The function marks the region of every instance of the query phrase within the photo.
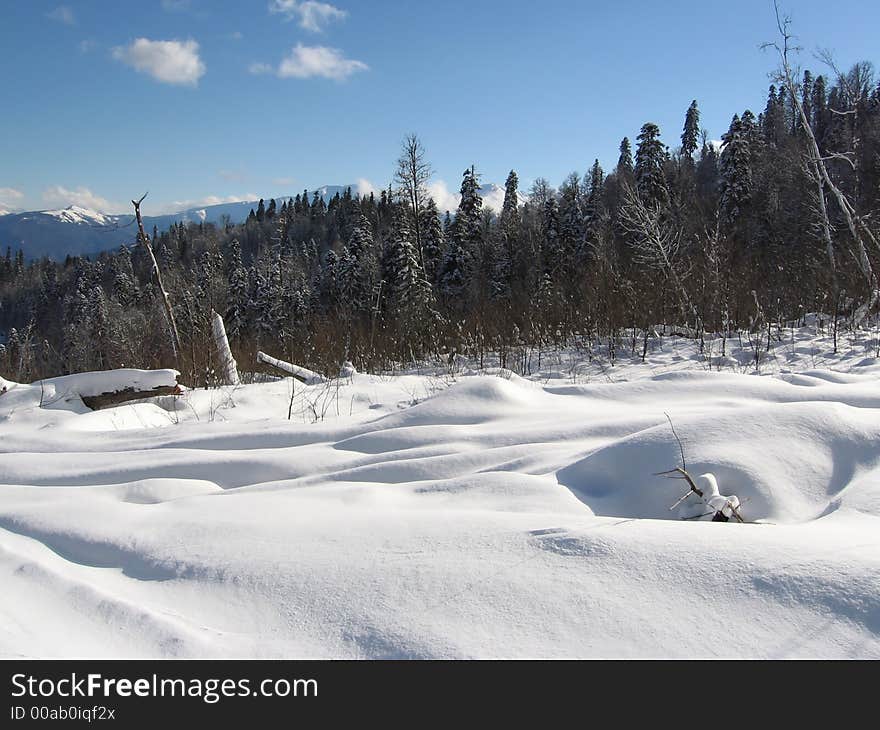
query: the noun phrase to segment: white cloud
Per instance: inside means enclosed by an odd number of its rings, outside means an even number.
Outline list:
[[[454,212],[458,207],[460,200],[460,195],[449,190],[447,184],[442,180],[438,180],[428,184],[428,190],[429,194],[434,200],[441,214],[450,211]]]
[[[190,0],[161,0],[162,9],[168,12],[180,12],[188,10],[190,6]]]
[[[71,8],[67,6],[62,5],[47,13],[46,12],[46,17],[54,21],[70,26],[76,25],[76,18]]]
[[[24,193],[16,189],[9,187],[0,187],[0,205],[4,205],[8,207],[12,207],[15,204],[19,203],[24,197]]]
[[[221,196],[211,195],[198,199],[180,200],[172,202],[160,207],[156,212],[150,214],[170,214],[194,208],[199,208],[227,203],[248,202],[254,202],[261,197],[255,193],[247,193],[243,195],[237,195]]]
[[[340,21],[346,18],[348,13],[328,3],[311,0],[300,1],[296,0],[271,0],[269,7],[269,13],[283,14],[287,20],[298,19],[300,27],[311,32],[322,32],[324,26],[334,21]]]
[[[139,72],[148,74],[160,82],[172,84],[196,86],[200,78],[205,74],[206,68],[198,54],[199,46],[197,42],[191,39],[184,41],[173,40],[169,41],[156,41],[143,38],[138,38],[127,46],[113,48],[113,57],[132,67]]]
[[[238,31],[233,31],[229,36],[230,39],[237,41],[242,40],[244,37],[242,32]]]
[[[321,46],[305,46],[300,43],[293,48],[290,54],[281,61],[277,73],[280,78],[298,78],[303,79],[315,77],[322,77],[340,81],[357,72],[368,70],[368,66],[361,61],[345,58],[338,49]]]
[[[353,192],[364,197],[368,196],[372,193],[375,195],[379,195],[380,191],[372,182],[365,178],[359,178],[355,184],[355,188]]]
[[[272,180],[273,185],[280,186],[292,186],[295,182],[295,178],[289,177],[280,177]]]
[[[94,193],[86,187],[80,186],[74,189],[68,189],[59,185],[49,187],[43,191],[42,196],[43,202],[50,207],[65,207],[74,205],[103,213],[111,213],[125,211],[127,207],[123,204],[115,203]]]
[[[79,51],[84,54],[89,52],[95,48],[96,44],[94,40],[90,39],[86,39],[81,41],[78,45]]]
[[[9,187],[0,187],[0,215],[16,212],[19,208],[20,204],[24,198],[24,193],[16,189]]]
[[[444,180],[435,180],[428,185],[428,193],[434,200],[441,215],[447,211],[454,213],[457,209],[461,198],[460,193],[451,191]],[[491,185],[485,185],[480,188],[483,204],[483,210],[490,209],[499,212],[503,207],[505,192],[502,187]]]
[[[260,62],[254,62],[249,65],[248,70],[251,74],[257,75],[272,74],[275,70],[273,66],[269,64]]]

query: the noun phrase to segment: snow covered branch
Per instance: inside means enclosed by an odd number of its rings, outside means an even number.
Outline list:
[[[271,366],[297,378],[309,385],[324,383],[328,380],[321,375],[305,368],[274,358],[261,351],[257,353],[257,361]]]

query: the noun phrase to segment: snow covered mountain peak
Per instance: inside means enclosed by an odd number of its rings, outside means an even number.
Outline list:
[[[66,208],[58,210],[48,211],[44,211],[45,215],[51,216],[68,223],[98,225],[106,225],[112,222],[112,218],[99,212],[74,205],[71,205]]]

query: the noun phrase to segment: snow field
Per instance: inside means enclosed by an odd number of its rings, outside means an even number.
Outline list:
[[[838,369],[814,368],[816,355],[794,353],[797,347],[826,352],[826,342],[804,335],[782,368],[765,366],[766,376],[709,369],[686,344],[669,342],[648,363],[556,363],[528,380],[505,371],[376,375],[355,374],[326,385],[293,384],[293,418],[287,421],[292,380],[205,391],[91,412],[67,398],[40,408],[41,388],[5,382],[0,407],[0,656],[317,657],[880,657],[880,387],[877,366],[856,351],[833,360]],[[723,494],[737,494],[749,524],[678,521],[669,508],[687,487],[654,475],[681,464],[666,412],[682,441],[690,474],[715,473]]]

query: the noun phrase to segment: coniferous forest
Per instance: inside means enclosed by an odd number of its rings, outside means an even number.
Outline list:
[[[774,326],[817,311],[839,326],[857,326],[876,311],[880,228],[880,85],[871,64],[863,61],[844,71],[793,73],[785,63],[761,107],[737,111],[718,146],[701,127],[697,100],[683,111],[682,128],[662,130],[650,122],[621,142],[619,159],[611,170],[592,162],[584,174],[573,172],[557,187],[542,178],[520,192],[516,171],[509,172],[502,210],[487,210],[479,196],[479,168],[469,164],[462,177],[459,209],[441,212],[426,191],[431,172],[429,155],[416,135],[405,137],[393,182],[377,196],[337,195],[328,202],[307,190],[289,199],[262,201],[242,225],[178,224],[149,236],[180,333],[181,351],[175,355],[150,258],[132,228],[132,244],[94,257],[28,261],[25,253],[7,248],[0,258],[0,331],[7,335],[0,353],[0,374],[21,383],[64,373],[122,367],[179,367],[183,382],[196,386],[217,383],[217,364],[211,332],[211,310],[222,313],[233,352],[243,370],[252,370],[257,350],[330,374],[348,359],[359,369],[379,370],[459,352],[481,360],[491,352],[503,366],[522,373],[531,348],[574,346],[601,349],[611,358],[642,355],[664,323],[691,337],[750,331],[772,339]]]

